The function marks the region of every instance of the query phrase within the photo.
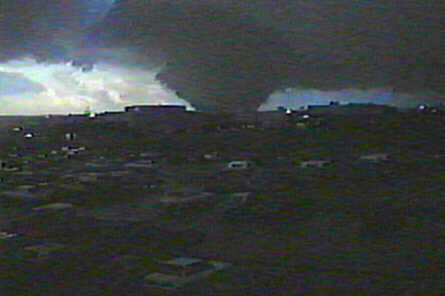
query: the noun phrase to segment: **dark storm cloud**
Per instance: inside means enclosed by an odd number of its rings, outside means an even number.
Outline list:
[[[422,89],[444,91],[444,29],[441,16],[444,11],[444,0],[419,1],[327,1],[322,0],[302,1],[259,0],[241,1],[220,0],[196,1],[145,1],[130,0],[117,2],[102,27],[97,29],[93,35],[100,34],[111,42],[144,48],[148,54],[167,61],[167,65],[159,75],[160,81],[178,91],[179,95],[198,106],[225,108],[255,108],[274,90],[294,85],[323,89],[393,87],[398,91],[412,91]]]
[[[159,1],[155,2],[121,1],[116,4],[101,27],[92,34],[94,40],[100,34],[112,44],[142,47],[155,59],[167,62],[157,78],[168,87],[178,91],[178,95],[201,109],[240,109],[250,109],[258,107],[271,93],[289,79],[296,70],[299,57],[278,30],[258,24],[254,18],[238,7],[216,5],[210,2],[173,2]]]
[[[444,93],[445,37],[442,16],[445,11],[445,1],[439,0],[414,1],[314,0],[251,0],[247,1],[221,0],[168,1],[162,0],[118,0],[103,21],[91,28],[88,39],[84,40],[84,48],[91,51],[93,42],[100,41],[99,45],[107,47],[130,48],[145,54],[152,60],[165,65],[157,77],[160,81],[177,92],[179,96],[204,109],[254,109],[274,91],[285,87],[315,88],[326,90],[360,88],[390,87],[405,93],[426,89]],[[1,60],[32,51],[46,57],[66,55],[75,42],[54,42],[55,37],[69,39],[59,31],[62,26],[79,40],[87,14],[85,8],[87,1],[49,0],[45,1],[3,0],[0,5]]]
[[[0,61],[8,60],[26,55],[32,55],[40,61],[47,61],[64,59],[75,49],[86,29],[89,24],[94,23],[95,19],[99,20],[101,16],[100,7],[106,7],[110,1],[106,0],[0,0]]]

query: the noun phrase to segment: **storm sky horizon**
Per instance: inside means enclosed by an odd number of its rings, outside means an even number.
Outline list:
[[[370,102],[400,106],[412,106],[419,103],[444,104],[445,93],[444,54],[445,50],[444,29],[441,19],[445,6],[444,1],[388,1],[342,0],[333,2],[325,0],[303,1],[258,0],[244,1],[222,0],[171,1],[157,0],[46,0],[5,0],[0,3],[0,114],[24,114],[71,113],[82,112],[87,105],[99,112],[122,109],[123,105],[140,104],[182,104],[204,111],[237,111],[268,110],[284,104],[296,108],[302,105],[324,103],[334,100],[349,102]],[[94,66],[90,72],[66,64],[70,59]]]

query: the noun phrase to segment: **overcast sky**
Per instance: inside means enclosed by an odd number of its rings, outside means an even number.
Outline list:
[[[165,102],[178,103],[185,99],[200,110],[254,110],[262,104],[262,109],[285,103],[294,106],[337,99],[400,104],[408,104],[419,101],[438,103],[443,100],[445,89],[444,58],[445,36],[443,20],[445,1],[439,0],[414,1],[314,0],[309,1],[295,0],[196,0],[192,1],[136,0],[12,0],[1,0],[0,8],[0,113],[35,112],[75,112],[89,105],[98,109],[117,109],[128,103],[139,102],[154,103]],[[66,64],[72,58],[95,64],[93,71],[85,73]]]

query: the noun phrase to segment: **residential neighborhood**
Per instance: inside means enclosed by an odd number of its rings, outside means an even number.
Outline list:
[[[305,289],[314,295],[373,295],[384,286],[402,296],[405,291],[416,291],[415,279],[428,277],[429,285],[437,291],[445,287],[439,272],[444,263],[438,253],[445,246],[444,193],[444,168],[443,147],[444,119],[419,112],[375,112],[359,114],[311,113],[311,107],[300,116],[281,111],[282,123],[261,125],[261,114],[241,120],[220,115],[190,113],[181,108],[149,107],[130,107],[115,120],[101,120],[108,115],[65,117],[33,117],[1,118],[0,223],[1,295],[258,295],[273,290],[275,295],[304,295]],[[302,115],[308,124],[304,129],[297,125]],[[370,283],[370,290],[362,290],[364,280]],[[229,125],[228,129],[212,128]]]

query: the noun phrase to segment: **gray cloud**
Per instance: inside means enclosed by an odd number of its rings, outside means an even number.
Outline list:
[[[50,0],[46,1],[4,0],[0,5],[0,41],[0,59],[6,59],[25,54],[32,53],[42,59],[74,55],[95,56],[98,47],[129,49],[138,53],[127,58],[145,55],[150,62],[165,65],[158,76],[159,80],[189,102],[202,109],[232,110],[254,109],[267,99],[272,92],[288,87],[315,88],[322,90],[333,90],[357,88],[368,89],[383,87],[395,88],[397,92],[406,93],[428,90],[445,93],[444,54],[445,50],[444,25],[441,18],[445,10],[445,2],[441,0],[414,1],[314,0],[251,0],[247,1],[221,0],[168,1],[162,0],[118,0],[104,19],[98,14],[99,23],[89,28],[88,38],[83,38],[87,25],[92,24],[91,1]],[[99,12],[102,4],[96,0],[93,11]]]
[[[439,0],[421,1],[329,1],[325,0],[305,1],[259,1],[145,1],[130,0],[118,2],[106,20],[104,26],[94,31],[112,42],[144,48],[149,55],[162,58],[169,62],[159,76],[160,81],[179,92],[182,97],[201,107],[228,108],[255,108],[276,89],[292,86],[324,89],[393,87],[400,91],[413,91],[421,89],[444,91],[444,65],[443,54],[445,41],[443,27],[440,18],[444,10],[444,2]]]

